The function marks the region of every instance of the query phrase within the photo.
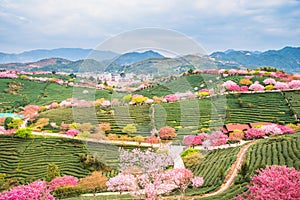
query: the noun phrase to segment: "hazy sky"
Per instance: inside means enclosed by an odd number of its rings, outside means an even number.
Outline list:
[[[95,0],[0,0],[0,52],[15,52],[43,48],[49,49],[63,47],[71,47],[94,48],[100,43],[125,31],[146,27],[166,28],[180,32],[197,41],[209,52],[220,50],[233,49],[261,50],[272,49],[279,49],[285,46],[300,46],[300,0],[294,0],[180,0]]]

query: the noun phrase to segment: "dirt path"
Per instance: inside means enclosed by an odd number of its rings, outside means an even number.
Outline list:
[[[223,192],[228,189],[233,184],[236,177],[237,177],[238,173],[240,170],[242,165],[246,158],[248,148],[256,142],[258,141],[253,141],[251,142],[250,142],[241,148],[238,154],[237,153],[237,158],[235,162],[231,165],[230,169],[226,176],[222,185],[222,186],[215,191],[203,195],[195,196],[185,196],[182,198],[190,198],[192,199],[197,198],[201,198],[213,196],[217,195]],[[178,196],[174,196],[172,197],[167,197],[163,199],[175,199],[180,197]]]
[[[236,177],[237,177],[238,173],[240,170],[242,165],[246,158],[247,151],[250,146],[256,142],[257,141],[253,141],[249,143],[242,147],[237,155],[237,157],[236,161],[232,164],[228,173],[225,178],[223,185],[216,191],[206,194],[200,197],[207,197],[217,195],[223,192],[228,189],[233,184]]]

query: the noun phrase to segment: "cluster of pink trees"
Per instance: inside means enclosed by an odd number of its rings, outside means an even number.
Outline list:
[[[265,133],[262,129],[258,128],[252,128],[250,129],[245,132],[245,137],[249,139],[254,139],[261,138],[266,135],[265,134]]]
[[[106,183],[108,190],[113,191],[121,191],[119,192],[129,191],[133,195],[140,197],[140,198],[145,197],[149,199],[156,199],[163,194],[167,194],[175,189],[179,189],[183,193],[187,187],[187,186],[192,184],[196,187],[200,187],[203,183],[203,179],[199,177],[195,178],[190,170],[186,169],[176,169],[166,170],[167,167],[173,165],[173,161],[171,157],[166,154],[160,154],[153,151],[149,149],[143,152],[139,149],[135,149],[131,151],[126,151],[120,148],[120,157],[119,155],[121,173],[116,176],[112,178]]]
[[[200,133],[199,135],[188,135],[184,137],[183,141],[184,145],[189,146],[193,146],[200,145],[202,144],[204,140],[208,138],[208,134],[204,133]]]
[[[166,95],[165,98],[167,102],[174,102],[179,100],[179,97],[177,95],[173,94],[168,94],[170,95]]]
[[[210,134],[202,133],[201,133],[198,135],[188,135],[184,137],[183,142],[186,146],[190,146],[201,145],[201,144],[206,147],[214,146],[218,146],[226,144],[228,140],[228,136],[220,131],[217,131]]]
[[[289,88],[294,89],[300,89],[300,80],[293,80],[288,83]]]
[[[265,89],[263,85],[262,85],[257,81],[255,82],[251,85],[249,86],[249,90],[256,91],[263,91]]]
[[[289,89],[289,87],[288,83],[282,82],[277,81],[274,85],[275,88],[279,90],[284,90]]]
[[[65,176],[61,177],[57,177],[52,180],[48,185],[50,190],[54,190],[59,187],[63,187],[68,186],[73,187],[77,185],[78,183],[78,179],[72,176]]]
[[[0,200],[27,200],[31,199],[32,200],[43,200],[45,199],[50,200],[54,200],[55,198],[50,194],[51,190],[48,188],[47,183],[48,182],[38,180],[27,185],[23,185],[15,187],[7,191],[0,193]]]
[[[246,131],[245,133],[245,137],[249,139],[255,139],[260,138],[266,135],[275,135],[288,134],[292,134],[296,132],[291,128],[289,126],[285,126],[277,124],[269,124],[271,125],[266,125],[259,128],[252,128]]]
[[[268,78],[263,81],[264,85],[261,84],[257,81],[250,85],[249,88],[246,86],[239,86],[238,84],[231,80],[229,80],[223,83],[222,86],[228,91],[237,91],[235,92],[242,91],[249,91],[247,90],[257,91],[272,90],[274,89],[279,90],[296,89],[300,89],[300,80],[291,80],[290,82],[286,82],[276,81],[276,80],[272,78]]]
[[[65,186],[72,187],[77,186],[78,182],[78,179],[72,176],[64,176],[62,177],[58,177],[54,178],[51,182],[47,183],[46,181],[42,181],[38,180],[31,183],[27,185],[23,185],[11,188],[10,190],[0,193],[0,200],[54,200],[55,198],[49,193],[59,187],[67,187]]]
[[[223,69],[219,69],[217,73],[221,74],[225,77],[229,75],[255,75],[271,77],[276,78],[281,78],[286,76],[287,75],[282,72],[278,71],[279,72],[269,72],[261,70],[260,71],[254,70],[232,69],[227,70]],[[213,74],[214,73],[216,72],[211,70]]]
[[[231,75],[229,76],[238,75],[243,75],[250,76],[254,75],[263,76],[269,77],[278,78],[286,77],[286,73],[285,75],[284,72],[276,71],[278,72],[270,72],[262,70],[254,70],[236,69],[207,69],[203,70],[195,70],[194,69],[193,74],[220,74],[224,76],[225,77]],[[186,71],[185,75],[189,74]]]
[[[240,91],[240,86],[236,83],[233,81],[229,80],[225,82],[221,85],[224,87],[229,91]]]
[[[196,187],[200,187],[203,185],[204,181],[202,177],[194,177],[193,173],[189,170],[184,168],[180,168],[176,169],[175,167],[175,169],[171,169],[166,171],[164,175],[164,178],[167,183],[169,183],[169,185],[173,186],[176,188],[178,188],[181,194],[182,196],[188,187],[188,186],[192,184],[192,186]]]
[[[3,71],[5,72],[0,72],[0,78],[12,78],[10,79],[18,78],[18,76],[12,71]]]
[[[24,74],[19,77],[22,79],[24,79],[32,81],[47,82],[51,82],[56,83],[60,85],[64,85],[63,84],[70,86],[74,86],[74,83],[72,82],[67,81],[63,81],[62,79],[53,78],[43,77],[36,77],[28,76],[23,73]],[[19,76],[15,77],[15,78],[19,78],[17,77]]]
[[[211,146],[218,146],[226,144],[228,140],[228,136],[222,132],[221,131],[217,131],[209,135],[208,136],[207,140],[210,141]]]
[[[39,106],[33,105],[27,105],[27,107],[26,105],[21,113],[24,115],[24,118],[28,118],[31,122],[32,121],[37,117],[39,116],[38,112],[39,110]]]
[[[272,78],[268,78],[266,79],[262,82],[266,85],[275,85],[276,84],[276,80]]]
[[[258,169],[258,174],[253,177],[250,183],[251,185],[247,187],[249,188],[249,193],[245,195],[247,197],[243,198],[239,195],[238,200],[251,199],[261,199],[284,200],[295,200],[300,198],[300,172],[293,168],[289,168],[285,166],[280,166],[274,165],[272,166],[268,166],[264,169]]]

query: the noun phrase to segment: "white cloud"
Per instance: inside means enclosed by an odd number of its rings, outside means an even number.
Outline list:
[[[248,45],[246,41],[241,41],[246,37],[253,35],[253,43],[259,47],[264,41],[263,37],[270,35],[277,35],[276,41],[280,39],[279,35],[299,29],[299,1],[293,0],[255,0],[251,1],[245,0],[212,0],[190,1],[168,0],[161,1],[157,0],[131,0],[127,1],[121,0],[88,0],[84,1],[76,0],[51,0],[47,1],[31,0],[22,1],[0,0],[0,50],[5,52],[8,47],[12,49],[51,48],[64,46],[93,47],[102,41],[121,32],[144,27],[158,27],[177,30],[197,39],[201,38],[200,43],[204,43],[214,48],[219,44],[219,48],[235,48],[243,44]],[[300,43],[295,33],[288,39]],[[287,38],[282,38],[281,44]],[[234,40],[237,42],[225,42]],[[244,49],[249,48],[245,45]]]

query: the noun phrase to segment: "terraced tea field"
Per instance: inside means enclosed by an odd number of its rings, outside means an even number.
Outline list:
[[[264,167],[267,165],[285,165],[289,167],[294,167],[298,170],[300,170],[300,133],[295,134],[272,138],[265,140],[263,140],[251,146],[248,150],[246,160],[249,164],[249,168],[248,172],[246,176],[249,177],[253,176],[256,169],[259,168]],[[224,200],[231,199],[236,199],[236,196],[247,190],[248,181],[241,184],[237,183],[228,190],[218,195],[205,198],[201,198],[207,200],[220,199]]]
[[[59,168],[62,175],[71,175],[77,177],[86,177],[91,171],[85,168],[80,159],[80,155],[85,154],[93,155],[96,153],[102,161],[112,167],[118,167],[118,146],[107,145],[95,143],[83,143],[77,140],[58,138],[37,138],[24,140],[24,139],[6,137],[1,135],[0,140],[0,172],[7,174],[7,178],[13,178],[11,177],[27,179],[27,181],[31,180],[44,178],[48,167],[48,163],[55,163]],[[107,172],[108,177],[116,174],[116,171]],[[134,147],[125,147],[125,149],[131,149]]]
[[[61,174],[66,175],[71,175],[77,177],[83,177],[89,174],[89,171],[85,169],[82,163],[80,163],[80,155],[87,152],[83,147],[82,143],[74,141],[74,142],[67,141],[63,139],[42,139],[40,138],[23,140],[23,139],[14,138],[0,137],[0,149],[1,153],[0,158],[1,162],[0,167],[0,171],[7,174],[8,178],[12,177],[16,177],[23,178],[28,180],[33,179],[44,178],[47,170],[48,163],[55,163],[59,167]]]
[[[297,115],[298,113],[298,118],[300,115],[300,91],[287,91],[282,93],[284,94],[284,95],[289,102],[291,106],[294,110]]]
[[[197,176],[202,176],[204,179],[204,183],[202,187],[197,189],[188,189],[186,193],[186,195],[195,195],[209,192],[217,188],[221,185],[224,180],[225,177],[231,166],[234,162],[236,160],[236,156],[240,149],[240,147],[236,147],[238,148],[219,149],[211,151],[206,155],[205,156],[204,160],[200,163],[195,163],[192,167],[188,168]]]
[[[4,111],[11,111],[11,112],[15,109],[19,108],[20,106],[24,106],[29,104],[40,105],[47,105],[55,101],[60,102],[64,100],[73,96],[73,87],[67,87],[64,85],[60,85],[55,83],[45,82],[37,82],[28,80],[18,79],[4,79],[0,78],[0,93],[1,91],[0,100],[1,104],[0,105],[0,109],[4,109]],[[7,89],[10,82],[18,82],[22,84],[22,88],[18,94],[9,94],[4,92],[5,89]],[[109,99],[111,94],[105,90],[94,90],[93,88],[93,92],[95,92],[95,99],[101,98],[105,98]],[[77,88],[75,92],[82,92],[85,88]]]
[[[77,108],[72,112],[72,108],[62,108],[48,111],[41,113],[40,117],[46,117],[51,119],[49,120],[60,124],[63,120],[66,124],[73,122],[73,113],[81,123],[82,122],[100,123],[105,122],[111,123],[112,133],[122,134],[121,129],[128,124],[132,123],[137,125],[137,134],[145,136],[148,136],[154,124],[157,129],[167,125],[173,127],[177,130],[177,139],[181,140],[183,136],[189,134],[193,131],[203,128],[219,129],[225,123],[240,123],[261,122],[292,123],[296,121],[294,115],[284,97],[280,92],[272,92],[268,93],[238,94],[230,94],[226,96],[215,96],[215,97],[196,100],[187,100],[179,102],[155,104],[151,108],[149,105],[135,106],[122,106],[113,108],[114,114],[107,112],[103,112],[97,107],[95,112],[92,108]],[[97,119],[90,117],[86,117],[88,113],[92,114],[96,112]]]
[[[262,122],[289,123],[292,123],[296,121],[293,113],[287,103],[284,96],[279,92],[267,92],[265,93],[242,94],[230,95],[227,99],[227,108],[228,106],[226,117],[226,123],[239,123]]]

